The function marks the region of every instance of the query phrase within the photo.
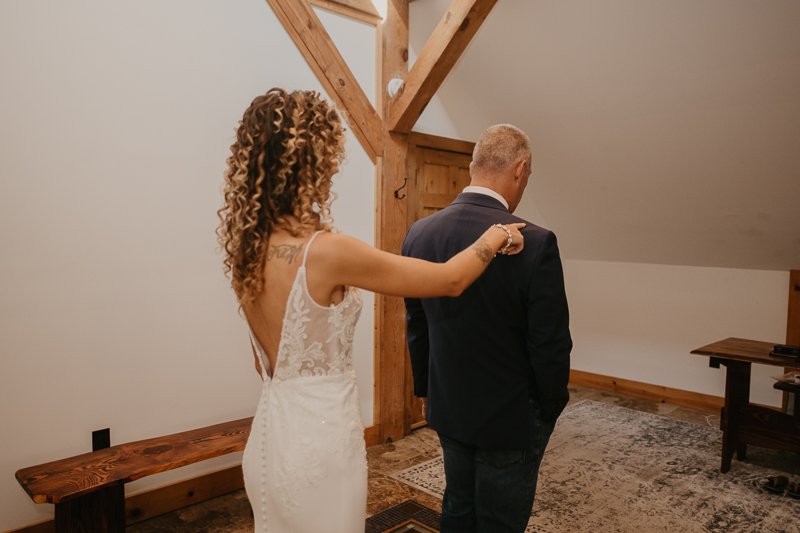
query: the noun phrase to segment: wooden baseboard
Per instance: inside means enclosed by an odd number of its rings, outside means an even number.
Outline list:
[[[375,424],[364,429],[364,433],[365,443],[366,447],[370,447],[379,444],[379,431],[380,429],[379,424]]]
[[[244,483],[241,465],[227,468],[126,497],[125,502],[127,526],[244,488]],[[55,533],[54,519],[47,520],[5,532],[6,533]],[[379,425],[374,425],[364,429],[365,442],[367,447],[379,444]]]
[[[126,498],[126,526],[150,519],[160,515],[239,490],[245,487],[241,465],[231,467],[199,476],[162,487],[130,496]]]
[[[575,370],[570,370],[570,383],[588,387],[627,395],[690,408],[718,414],[724,403],[724,398],[710,395],[628,380]]]
[[[43,521],[16,529],[12,530],[8,530],[8,531],[4,533],[55,533],[55,528],[54,519],[50,519]]]

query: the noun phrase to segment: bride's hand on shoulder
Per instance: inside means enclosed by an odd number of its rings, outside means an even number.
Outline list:
[[[510,224],[504,224],[511,234],[511,243],[503,253],[506,255],[515,255],[521,252],[524,247],[524,237],[520,231],[523,228],[527,225],[524,223],[512,223]]]

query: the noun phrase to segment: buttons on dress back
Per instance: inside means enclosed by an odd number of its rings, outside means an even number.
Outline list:
[[[266,443],[267,423],[268,401],[265,401],[262,407],[262,412],[261,435],[259,441],[259,445],[262,469],[261,470],[261,491],[262,497],[261,499],[262,505],[261,509],[262,513],[262,526],[264,531],[268,531],[268,522],[266,508],[266,482],[267,478],[266,465]],[[265,400],[268,400],[268,395],[265,395]]]

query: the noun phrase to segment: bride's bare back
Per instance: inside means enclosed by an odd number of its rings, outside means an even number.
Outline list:
[[[271,369],[275,368],[276,361],[288,298],[309,241],[314,233],[304,234],[294,238],[287,230],[279,229],[271,235],[268,243],[264,273],[264,289],[252,303],[244,307],[244,311],[257,339],[264,349],[269,359]],[[331,286],[330,282],[325,284],[324,265],[319,264],[319,259],[313,251],[309,250],[306,266],[306,276],[309,293],[313,300],[323,306],[336,305],[343,300],[345,293],[344,285]],[[325,244],[325,234],[320,234],[315,241],[312,249]],[[257,355],[255,366],[259,366]]]

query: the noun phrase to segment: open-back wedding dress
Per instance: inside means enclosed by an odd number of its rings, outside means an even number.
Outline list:
[[[317,233],[308,242],[288,298],[275,367],[270,373],[270,360],[250,327],[250,336],[259,356],[263,376],[263,389],[244,454],[243,467],[246,491],[255,517],[256,532],[285,533],[351,533],[363,531],[366,514],[367,479],[366,453],[352,358],[353,333],[362,308],[362,296],[357,288],[349,287],[343,301],[329,307],[318,305],[309,294],[306,281],[306,255]]]

